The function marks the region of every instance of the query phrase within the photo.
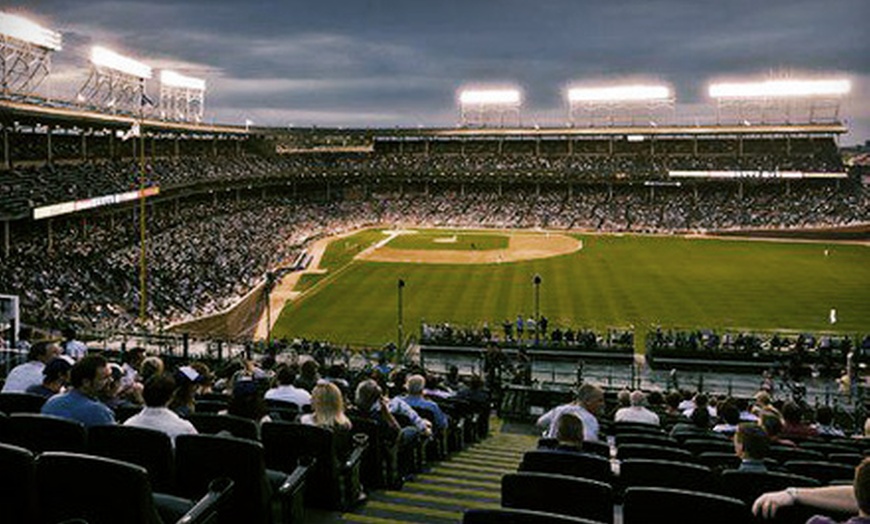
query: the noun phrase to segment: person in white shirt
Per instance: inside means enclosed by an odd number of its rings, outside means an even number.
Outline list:
[[[67,355],[78,361],[86,355],[88,350],[87,346],[83,342],[76,340],[77,333],[75,329],[71,327],[67,327],[62,332],[64,340],[61,344],[63,350],[63,354]]]
[[[3,393],[12,392],[21,393],[25,392],[29,387],[41,385],[43,380],[43,372],[46,363],[50,361],[60,354],[60,349],[56,343],[48,341],[42,341],[32,345],[28,353],[28,361],[13,368],[7,377],[2,390]]]
[[[645,407],[646,396],[642,391],[636,390],[630,393],[630,406],[621,408],[615,412],[614,419],[615,422],[631,422],[648,424],[657,426],[661,423],[657,414]]]
[[[596,415],[604,404],[604,392],[599,386],[587,383],[583,383],[577,391],[577,398],[574,402],[558,406],[541,416],[536,423],[539,427],[547,427],[544,436],[550,438],[557,438],[558,418],[565,412],[575,413],[583,421],[584,431],[584,440],[589,441],[599,440],[599,424]]]
[[[139,413],[127,419],[123,425],[156,430],[168,434],[172,439],[174,445],[176,435],[189,434],[197,434],[196,430],[192,423],[180,417],[173,411],[167,407],[170,399],[175,389],[175,379],[169,374],[160,374],[152,377],[146,382],[143,391],[145,406]]]
[[[266,391],[264,397],[268,400],[276,400],[295,403],[299,408],[311,404],[311,394],[304,389],[293,386],[297,376],[289,365],[280,365],[276,377],[279,385]]]

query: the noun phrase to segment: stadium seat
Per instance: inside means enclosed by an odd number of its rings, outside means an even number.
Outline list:
[[[711,493],[716,493],[715,476],[710,468],[692,463],[645,459],[628,459],[621,462],[619,480],[620,486],[624,488],[637,487],[656,487],[680,489]]]
[[[21,413],[39,413],[47,398],[43,396],[27,393],[18,393],[6,392],[0,394],[0,410],[6,414]]]
[[[712,469],[714,472],[729,469],[737,469],[741,463],[741,459],[733,451],[729,453],[717,452],[704,452],[699,454],[696,458],[697,462]]]
[[[174,491],[175,470],[174,453],[171,438],[161,431],[137,427],[118,425],[94,426],[88,430],[88,453],[140,465],[147,471],[150,484],[153,490],[159,492],[170,493]]]
[[[847,453],[830,453],[827,458],[829,462],[847,465],[847,466],[856,467],[863,460],[864,456],[854,451]]]
[[[368,446],[363,456],[361,467],[361,482],[368,488],[401,488],[402,478],[399,472],[398,457],[398,433],[391,428],[383,427],[376,422],[364,417],[351,416],[350,417],[353,427],[353,431],[365,434],[368,438]]]
[[[613,508],[614,500],[611,485],[597,481],[560,475],[524,472],[504,475],[501,481],[501,506],[508,508],[541,511],[584,518],[609,524],[613,522]]]
[[[221,503],[232,491],[233,483],[227,479],[216,480],[208,483],[201,493],[205,493],[198,503],[177,497],[153,494],[143,467],[112,459],[75,453],[57,452],[45,452],[36,459],[37,497],[46,497],[45,501],[39,500],[40,521],[45,522],[72,521],[78,519],[93,524],[108,524],[120,522],[132,524],[159,524],[165,522],[204,523],[212,521]]]
[[[176,438],[176,492],[182,496],[191,496],[206,489],[212,479],[226,477],[234,482],[235,488],[221,508],[219,523],[228,524],[247,522],[254,524],[268,524],[280,522],[301,522],[300,496],[304,488],[306,468],[297,468],[290,476],[276,472],[269,473],[266,469],[262,444],[251,440],[213,435],[181,435]]]
[[[666,460],[678,462],[695,462],[695,458],[690,452],[680,448],[672,447],[637,444],[626,444],[616,447],[617,458],[621,460],[630,459],[647,459]]]
[[[415,411],[422,417],[433,424],[433,432],[432,436],[427,443],[427,457],[431,457],[437,460],[442,460],[447,457],[449,448],[450,428],[448,427],[441,430],[436,430],[434,425],[435,421],[435,414],[431,409],[420,407],[414,407]]]
[[[259,428],[256,422],[250,419],[226,414],[204,413],[191,413],[186,418],[192,423],[199,433],[208,434],[216,434],[224,432],[238,438],[244,438],[257,441],[259,440]]]
[[[638,433],[658,435],[664,435],[665,433],[661,427],[650,424],[620,421],[621,422],[614,422],[611,427],[613,436],[619,435],[623,433]]]
[[[849,446],[840,444],[824,442],[806,441],[800,444],[800,448],[818,452],[826,456],[835,453],[853,453],[856,451],[854,446]]]
[[[855,471],[854,467],[841,464],[824,461],[814,461],[796,460],[784,462],[783,466],[788,472],[813,478],[817,480],[824,485],[829,484],[835,481],[850,481],[854,479]]]
[[[752,517],[748,506],[738,499],[694,491],[647,487],[633,487],[626,490],[623,501],[623,524],[645,524],[655,522],[686,522],[710,524],[730,524],[750,522]]]
[[[46,451],[59,451],[78,452],[82,453],[86,451],[86,428],[79,422],[64,418],[47,415],[26,413],[18,413],[9,416],[7,431],[7,442],[24,447],[35,453],[40,453]]]
[[[590,520],[545,512],[516,509],[506,509],[475,509],[467,510],[463,513],[462,524],[606,524]]]
[[[31,524],[36,522],[37,513],[35,471],[35,456],[31,451],[15,445],[0,443],[0,483],[3,487],[0,491],[0,507],[4,516],[4,520],[14,523]]]
[[[265,402],[271,419],[292,422],[296,422],[301,412],[299,407],[296,403],[274,399],[266,399]]]
[[[765,472],[758,472],[727,470],[720,473],[719,482],[722,494],[742,500],[747,504],[752,504],[759,495],[771,491],[778,491],[790,487],[816,487],[821,485],[818,481],[812,478],[788,473],[771,471]]]
[[[306,505],[328,509],[348,509],[357,503],[361,497],[360,469],[363,454],[368,444],[366,435],[360,433],[360,440],[346,432],[336,433],[326,428],[280,421],[264,422],[262,429],[262,437],[267,468],[290,473],[301,463],[313,462],[308,475],[308,488],[305,494]]]
[[[524,453],[523,458],[518,468],[520,472],[536,472],[563,475],[594,480],[610,484],[612,480],[612,470],[609,460],[597,455],[564,451],[546,450],[533,450]]]
[[[769,457],[774,459],[783,464],[788,461],[799,460],[808,461],[824,460],[824,455],[820,452],[811,450],[778,445],[771,445],[768,454]]]
[[[642,433],[635,433],[623,432],[616,435],[614,440],[617,447],[629,444],[635,444],[672,447],[678,448],[681,447],[679,442],[672,438],[664,434]]]
[[[730,442],[705,439],[696,439],[688,438],[682,442],[682,447],[696,456],[706,452],[734,453],[735,451],[734,444]]]

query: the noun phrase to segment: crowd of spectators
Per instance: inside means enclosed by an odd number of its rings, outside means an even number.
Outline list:
[[[149,290],[147,316],[155,326],[223,309],[253,288],[275,264],[294,259],[311,239],[372,224],[461,227],[584,229],[603,231],[676,232],[753,228],[836,226],[870,222],[870,193],[860,188],[822,182],[795,182],[784,188],[782,184],[702,184],[695,186],[665,187],[623,183],[547,184],[540,170],[571,171],[600,168],[611,178],[616,171],[650,168],[642,157],[443,155],[438,156],[355,153],[274,158],[252,155],[222,158],[190,157],[151,160],[146,168],[147,183],[170,189],[220,181],[290,178],[309,181],[342,174],[347,180],[328,197],[298,194],[287,185],[265,191],[224,192],[165,201],[149,206],[147,256]],[[116,212],[82,220],[55,220],[50,233],[37,222],[13,231],[10,253],[0,260],[4,291],[20,295],[27,322],[50,326],[53,318],[70,318],[88,328],[124,328],[132,326],[138,310],[138,219]],[[136,164],[115,161],[18,168],[0,173],[0,202],[8,197],[32,206],[124,191],[139,187]],[[383,177],[414,180],[413,173],[425,177],[426,183],[409,183],[407,189],[377,182]],[[527,173],[522,182],[472,182],[513,173]],[[570,336],[551,329],[552,343],[571,343]],[[462,174],[462,183],[448,182]]]

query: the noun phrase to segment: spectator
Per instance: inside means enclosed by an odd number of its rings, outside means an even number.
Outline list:
[[[263,422],[271,421],[262,391],[261,381],[243,378],[235,382],[227,411],[228,414],[253,420],[259,424]]]
[[[584,436],[584,427],[582,419],[574,413],[570,412],[565,412],[558,417],[557,424],[556,439],[558,443],[556,449],[562,451],[582,452]]]
[[[763,428],[757,424],[744,422],[739,424],[733,438],[736,455],[742,460],[738,470],[743,471],[766,472],[767,470],[764,460],[766,457],[769,449],[770,443],[769,439]]]
[[[332,382],[322,381],[315,386],[312,395],[312,413],[304,414],[300,419],[300,423],[322,427],[338,431],[350,431],[352,424],[345,414],[343,397],[340,389]]]
[[[604,404],[604,391],[598,386],[589,383],[585,383],[578,388],[576,399],[571,403],[558,406],[541,416],[536,423],[538,427],[547,428],[544,435],[549,438],[555,438],[556,434],[558,417],[567,412],[575,413],[582,421],[584,426],[584,440],[591,441],[599,441],[599,425],[596,415]]]
[[[33,344],[28,352],[28,361],[13,368],[7,377],[3,387],[2,392],[15,392],[19,393],[24,392],[31,386],[38,386],[42,384],[45,365],[60,353],[60,349],[55,343],[47,341],[44,341]]]
[[[415,409],[420,408],[428,409],[434,416],[433,424],[436,431],[445,431],[448,425],[448,418],[441,409],[438,404],[423,397],[423,392],[426,384],[426,380],[422,375],[414,374],[407,377],[405,384],[407,394],[401,398],[411,407]]]
[[[142,395],[146,406],[138,413],[125,421],[123,425],[152,429],[166,433],[172,438],[173,446],[176,436],[184,434],[197,434],[196,430],[192,423],[179,417],[176,413],[167,407],[176,387],[175,381],[172,376],[165,374],[159,374],[151,377],[145,384]]]
[[[277,385],[265,392],[265,399],[270,400],[276,400],[295,403],[299,408],[311,404],[312,400],[310,393],[304,389],[294,386],[296,379],[296,374],[292,365],[286,364],[279,364],[276,375]]]
[[[798,440],[816,436],[817,434],[816,430],[808,424],[803,421],[803,413],[800,407],[797,403],[789,401],[783,404],[782,409],[783,427],[781,433],[783,438],[794,440]]]
[[[740,413],[737,406],[731,401],[726,401],[718,411],[720,416],[721,421],[712,428],[713,432],[729,435],[734,435],[738,428],[738,424],[740,423]]]
[[[310,393],[316,385],[320,378],[319,371],[319,364],[313,359],[306,359],[300,366],[300,374],[296,381],[296,386],[309,392]]]
[[[792,487],[781,491],[766,493],[757,498],[752,507],[753,514],[765,518],[774,518],[779,509],[786,506],[798,505],[807,506],[840,513],[855,513],[859,515],[850,519],[843,524],[867,524],[870,520],[870,458],[865,458],[856,468],[852,486],[837,485],[814,488],[796,488]],[[834,521],[827,517],[816,516],[810,519],[806,524],[832,524]]]
[[[107,360],[102,355],[87,355],[77,362],[72,368],[70,374],[71,389],[67,392],[51,397],[42,407],[42,413],[72,419],[83,423],[86,427],[115,424],[114,414],[111,409],[97,399],[106,385],[110,373]]]
[[[41,384],[28,387],[25,393],[35,394],[49,398],[59,393],[62,393],[64,388],[70,379],[70,371],[75,362],[72,359],[64,354],[56,357],[46,364],[43,373],[43,380]]]
[[[76,339],[77,333],[74,327],[67,327],[62,332],[64,339],[61,345],[64,354],[70,356],[75,360],[79,360],[87,354],[87,346],[82,342]]]
[[[630,393],[629,398],[630,406],[621,408],[614,414],[614,422],[630,422],[647,424],[659,426],[659,416],[645,406],[646,396],[641,390],[636,390]]]
[[[816,423],[814,427],[818,434],[818,435],[828,437],[841,437],[845,436],[844,431],[835,425],[833,419],[833,410],[830,406],[822,405],[816,411]]]
[[[177,413],[179,416],[184,417],[195,411],[195,400],[201,376],[195,369],[190,366],[181,366],[174,374],[176,388],[170,401],[168,407]]]

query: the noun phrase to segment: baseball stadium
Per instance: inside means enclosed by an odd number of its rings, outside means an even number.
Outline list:
[[[755,501],[787,500],[774,522],[804,522],[815,512],[839,518],[851,512],[808,502],[815,487],[857,485],[868,445],[864,389],[870,352],[870,177],[867,148],[839,145],[849,128],[841,107],[853,87],[844,76],[710,83],[704,121],[679,117],[675,92],[667,83],[570,88],[561,122],[546,127],[524,121],[521,90],[508,86],[462,88],[456,93],[457,125],[450,127],[288,127],[206,123],[206,83],[103,48],[93,47],[77,93],[68,99],[47,96],[41,86],[52,75],[51,56],[63,52],[61,34],[9,13],[0,13],[2,159],[0,163],[0,344],[4,387],[0,397],[0,478],[11,491],[0,495],[0,514],[22,523],[88,522],[455,522],[630,523],[657,518],[690,522],[761,522]],[[85,407],[56,407],[71,393],[88,399],[110,423],[74,419]],[[139,423],[168,406],[184,429],[178,435]],[[27,366],[38,366],[37,383],[18,386]],[[571,422],[579,425],[579,444],[562,439]],[[762,456],[746,452],[755,437],[763,439]],[[307,390],[291,402],[271,394]],[[655,422],[630,418],[643,409]],[[743,471],[750,458],[764,471]]]

